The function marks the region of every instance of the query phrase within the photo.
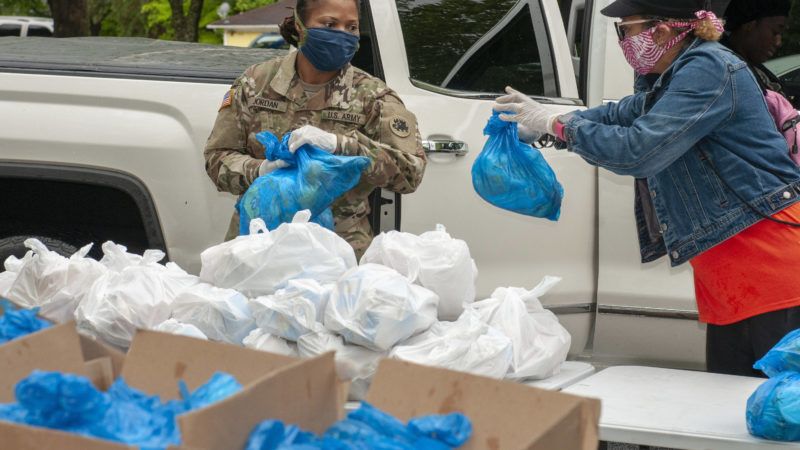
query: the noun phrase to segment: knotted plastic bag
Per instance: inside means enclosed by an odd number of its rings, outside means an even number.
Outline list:
[[[240,234],[248,234],[250,230],[250,220],[260,217],[264,220],[268,229],[275,229],[282,223],[289,223],[297,212],[303,210],[310,210],[312,214],[312,221],[332,230],[334,226],[332,213],[330,207],[335,200],[358,184],[362,172],[370,163],[370,158],[358,156],[343,156],[335,155],[309,145],[304,145],[291,154],[288,149],[289,132],[279,141],[269,130],[256,134],[256,139],[265,146],[265,157],[270,161],[281,160],[287,162],[289,166],[259,177],[254,181],[236,205],[240,215]]]
[[[754,368],[762,371],[769,377],[773,377],[787,371],[800,372],[800,328],[787,334],[771,349],[759,360],[754,364]]]
[[[473,311],[486,323],[511,339],[513,346],[513,361],[506,378],[515,379],[543,379],[557,374],[566,358],[571,344],[571,335],[559,322],[555,314],[543,307],[538,299],[562,279],[558,277],[547,276],[532,290],[514,287],[497,288],[488,299],[470,304],[467,309]]]
[[[340,278],[328,302],[324,316],[324,324],[326,328],[341,335],[349,343],[361,345],[376,351],[387,351],[400,342],[431,327],[436,320],[439,298],[435,293],[423,287],[413,284],[405,277],[393,269],[377,264],[364,264],[349,271]]]
[[[559,217],[561,204],[564,192],[553,171],[538,149],[519,141],[516,123],[502,121],[495,111],[482,132],[490,138],[473,164],[472,171],[473,188],[482,198],[493,205],[517,213],[556,221]]]
[[[361,264],[372,263],[383,264],[396,270],[414,282],[436,293],[440,299],[438,306],[438,317],[442,320],[456,320],[463,310],[463,304],[475,301],[477,269],[466,242],[450,236],[443,225],[437,225],[435,230],[416,235],[409,233],[394,231],[378,234],[361,259]]]
[[[791,371],[782,373],[770,379],[757,388],[747,401],[746,421],[749,432],[755,436],[767,439],[783,441],[800,441],[800,373]]]

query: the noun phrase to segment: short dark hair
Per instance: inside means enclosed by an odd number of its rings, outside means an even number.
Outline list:
[[[308,20],[310,12],[316,4],[327,0],[297,0],[296,5],[293,11],[293,14],[285,18],[279,26],[280,33],[286,42],[293,46],[297,47],[299,39],[295,25],[295,10],[297,15],[305,24]],[[360,11],[360,0],[354,0],[358,11]]]

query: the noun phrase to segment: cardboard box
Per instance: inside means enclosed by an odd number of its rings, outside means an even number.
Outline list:
[[[121,375],[129,385],[150,394],[160,395],[163,400],[179,397],[178,380],[184,380],[193,391],[219,370],[234,375],[244,387],[242,391],[221,402],[179,417],[183,443],[182,449],[206,449],[210,450],[243,448],[252,429],[263,420],[275,418],[298,424],[309,429],[322,431],[337,419],[343,405],[332,353],[304,360],[180,336],[143,330],[136,335],[122,366]],[[87,371],[79,338],[72,328],[65,326],[45,340],[34,335],[21,339],[18,347],[28,350],[21,355],[14,351],[1,353],[2,363],[12,367],[19,361],[26,363],[26,368],[41,368],[79,373]],[[39,450],[45,448],[100,450],[130,449],[115,443],[82,437],[47,429],[0,422],[0,442],[4,447],[19,450]],[[47,347],[53,344],[52,337],[73,336],[62,346],[66,356],[61,358],[62,368],[45,360],[56,354]],[[14,373],[0,372],[0,386],[12,386],[31,371],[21,370]],[[108,370],[112,367],[110,355],[90,360],[90,365],[104,365]]]
[[[462,412],[469,417],[473,425],[473,437],[461,448],[468,450],[552,450],[570,449],[597,450],[600,404],[598,400],[538,389],[507,381],[503,381],[393,360],[383,360],[366,397],[368,402],[404,421],[420,415]]]
[[[144,331],[137,334],[119,373],[132,386],[165,399],[178,398],[177,381],[183,379],[192,390],[206,381],[218,370],[233,374],[244,386],[243,391],[211,406],[180,416],[178,422],[182,435],[183,449],[224,450],[243,449],[253,428],[263,420],[278,419],[320,434],[341,417],[343,406],[342,384],[336,374],[333,353],[303,360],[180,336]],[[463,448],[469,450],[506,450],[597,449],[598,442],[599,401],[456,372],[393,360],[383,360],[366,398],[369,402],[405,421],[415,416],[461,411],[473,422],[473,437]],[[86,352],[73,328],[62,326],[14,341],[12,347],[0,346],[0,368],[26,366],[22,370],[0,372],[0,385],[8,393],[15,383],[35,368],[89,372],[93,369],[111,379],[113,354],[102,348]],[[36,450],[45,448],[103,450],[121,450],[129,447],[50,430],[0,422],[0,440],[3,449]],[[86,364],[84,354],[95,357]]]
[[[9,403],[14,401],[14,387],[19,380],[28,376],[33,370],[58,371],[88,376],[78,334],[73,323],[69,323],[51,327],[23,337],[8,342],[0,346],[0,403]]]

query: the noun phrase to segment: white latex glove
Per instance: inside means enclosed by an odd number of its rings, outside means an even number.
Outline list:
[[[525,125],[518,123],[518,134],[519,140],[523,142],[528,144],[532,144],[537,141],[542,137],[542,133],[532,131]]]
[[[526,95],[511,88],[511,86],[506,88],[507,95],[499,97],[493,105],[493,109],[500,112],[509,112],[513,114],[500,114],[500,119],[509,122],[518,122],[520,136],[522,139],[524,133],[530,138],[534,133],[543,134],[554,134],[553,124],[560,114],[530,98]]]
[[[259,176],[263,176],[276,170],[287,167],[289,165],[286,161],[280,160],[272,161],[264,160],[259,167]]]
[[[337,135],[324,131],[312,125],[305,125],[293,131],[292,132],[288,142],[289,150],[293,153],[303,145],[308,144],[326,151],[332,153],[336,150],[337,144]]]

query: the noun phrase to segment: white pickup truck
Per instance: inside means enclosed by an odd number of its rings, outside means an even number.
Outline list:
[[[610,21],[598,13],[609,0],[443,0],[362,0],[362,42],[354,64],[387,81],[417,116],[430,161],[422,184],[412,196],[377,198],[372,227],[420,233],[443,223],[452,235],[467,241],[480,271],[478,293],[482,297],[498,286],[532,286],[546,274],[562,276],[564,281],[544,300],[573,335],[571,357],[601,365],[630,363],[701,369],[704,359],[704,327],[697,323],[690,268],[670,269],[667,261],[640,264],[633,214],[633,181],[592,167],[573,154],[552,149],[542,150],[566,190],[559,222],[521,216],[495,208],[479,198],[471,186],[470,167],[486,141],[481,131],[490,115],[491,102],[507,84],[566,111],[620,98],[632,91],[633,73],[623,58]],[[267,51],[132,39],[55,39],[0,37],[0,258],[19,249],[25,235],[45,236],[48,244],[67,252],[87,242],[113,239],[136,251],[159,247],[188,271],[199,271],[199,252],[223,239],[235,198],[216,191],[205,173],[202,151],[221,100],[231,81],[249,65],[276,55]]]

